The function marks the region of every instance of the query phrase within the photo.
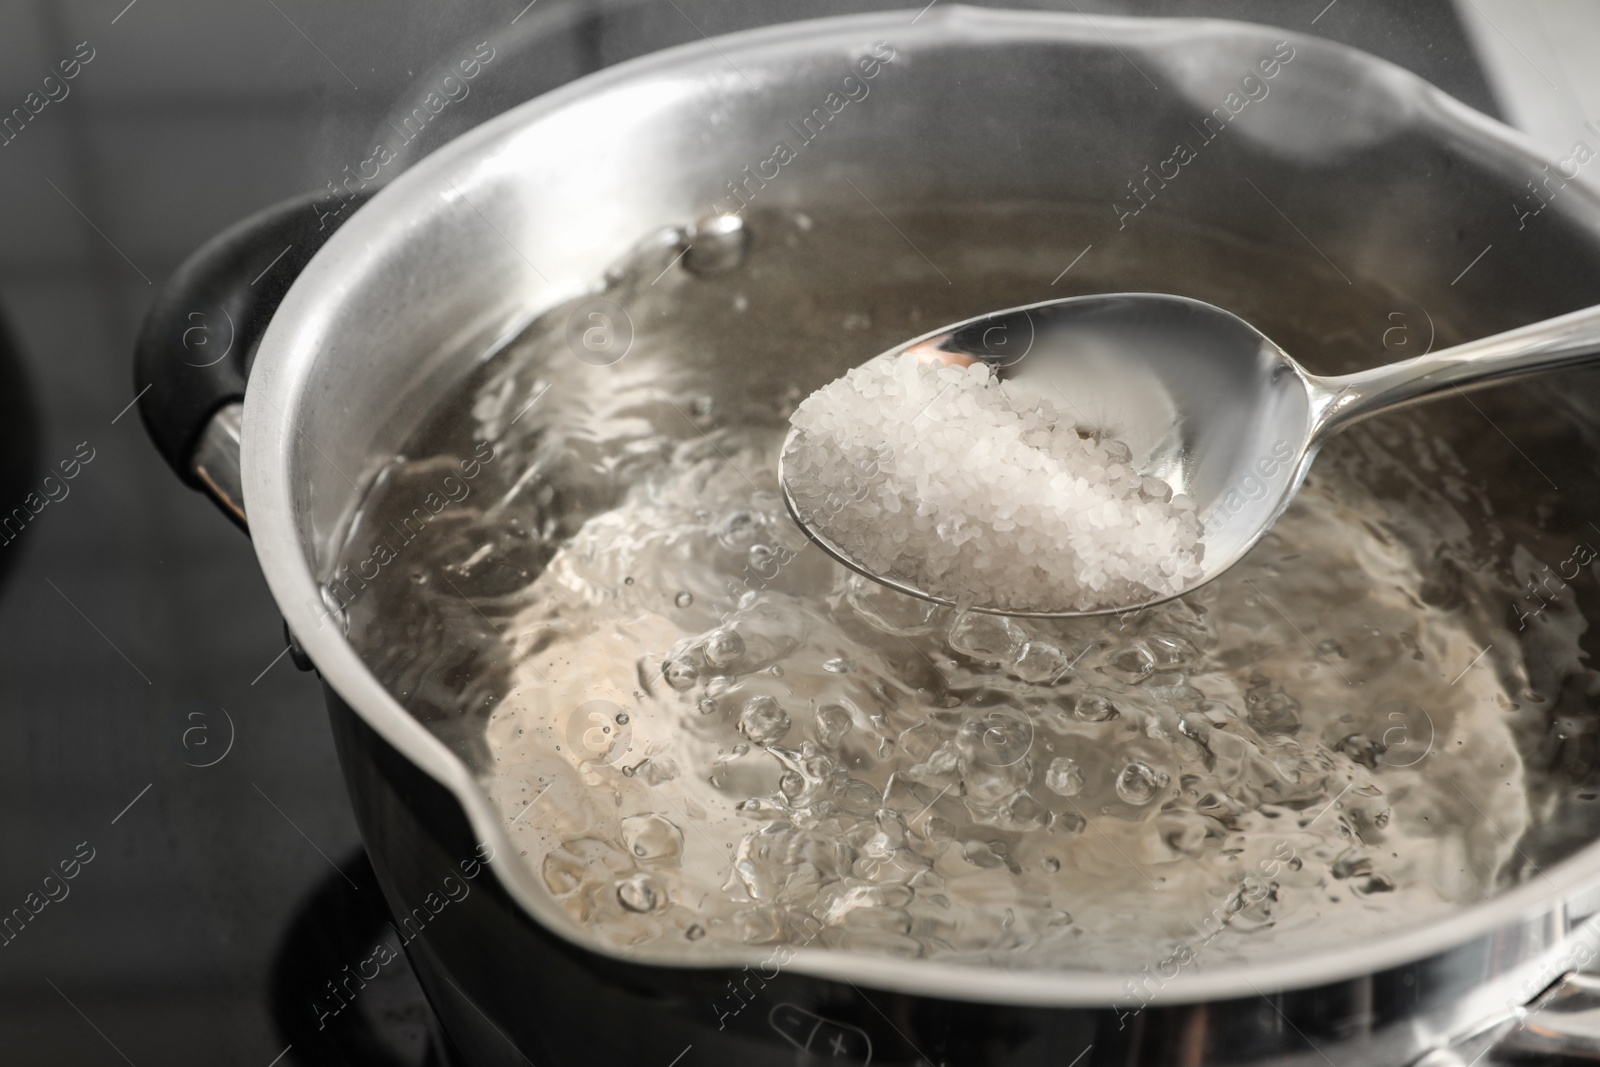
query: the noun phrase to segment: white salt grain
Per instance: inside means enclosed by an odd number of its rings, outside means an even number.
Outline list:
[[[1177,593],[1201,574],[1201,529],[1192,502],[1158,478],[1141,476],[1132,466],[1132,452],[1124,442],[1084,436],[1049,403],[999,379],[982,363],[964,367],[925,362],[909,355],[859,366],[805,399],[790,419],[797,432],[784,456],[785,480],[800,515],[867,571],[900,580],[953,603],[1019,611],[1088,610],[1130,604]]]

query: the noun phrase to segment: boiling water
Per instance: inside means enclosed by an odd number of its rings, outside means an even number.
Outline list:
[[[609,948],[688,956],[775,942],[1026,967],[1125,970],[1189,947],[1196,968],[1378,936],[1483,897],[1526,874],[1513,847],[1533,821],[1518,738],[1537,708],[1516,639],[1503,636],[1512,546],[1445,441],[1405,414],[1358,428],[1329,447],[1278,527],[1228,575],[1181,600],[1120,617],[1043,622],[954,613],[863,582],[812,548],[786,515],[776,484],[776,454],[797,400],[853,364],[939,323],[1069,292],[1143,288],[1201,297],[1240,311],[1317,370],[1345,369],[1356,351],[1371,362],[1398,296],[1370,288],[1321,285],[1304,263],[1236,246],[1220,234],[1152,227],[1076,267],[1067,285],[1046,284],[1075,252],[1072,213],[1038,208],[897,215],[908,237],[952,278],[948,286],[876,216],[753,215],[750,258],[735,271],[699,277],[685,269],[668,237],[647,242],[611,275],[605,295],[548,312],[473,368],[375,482],[353,523],[327,592],[376,677],[473,767],[531,868],[586,938]]]

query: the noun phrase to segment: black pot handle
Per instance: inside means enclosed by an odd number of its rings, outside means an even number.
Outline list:
[[[372,194],[366,193],[335,195],[321,193],[296,198],[267,208],[220,233],[191,255],[166,283],[143,322],[135,350],[135,385],[142,422],[159,452],[183,482],[208,494],[241,528],[247,528],[238,470],[239,423],[248,375],[263,334],[291,284],[336,229]]]

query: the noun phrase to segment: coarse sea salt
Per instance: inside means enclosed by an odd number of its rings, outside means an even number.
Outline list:
[[[1193,502],[1160,479],[1139,474],[1126,443],[1082,432],[1048,401],[998,377],[981,362],[963,367],[906,356],[872,360],[811,394],[790,417],[796,431],[783,456],[785,483],[800,517],[869,573],[896,579],[951,603],[1019,612],[1105,609],[1174,595],[1201,575],[1201,529]]]

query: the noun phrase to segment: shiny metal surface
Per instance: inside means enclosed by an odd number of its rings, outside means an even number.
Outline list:
[[[1243,166],[1327,255],[1362,276],[1397,281],[1471,337],[1587,306],[1600,264],[1600,199],[1574,185],[1541,217],[1539,235],[1507,253],[1540,281],[1483,294],[1448,284],[1460,267],[1435,238],[1464,218],[1505,218],[1506,189],[1538,176],[1547,162],[1517,135],[1393,67],[1346,49],[1253,26],[989,12],[942,6],[927,11],[842,19],[743,34],[648,57],[579,81],[490,122],[429,157],[364,206],[312,262],[276,315],[258,354],[246,402],[241,456],[254,545],[276,599],[354,730],[345,756],[375,866],[390,883],[420,886],[418,836],[447,822],[492,848],[495,885],[471,921],[439,925],[418,968],[430,988],[448,984],[469,1004],[447,1020],[453,1030],[538,1048],[531,1003],[565,1007],[564,1021],[587,1018],[597,1063],[621,1047],[698,1041],[717,1022],[704,992],[767,954],[756,948],[701,970],[595,953],[521,861],[472,772],[377,683],[328,617],[317,588],[361,486],[465,361],[551,305],[587,290],[644,234],[702,217],[742,168],[769,157],[776,131],[826,98],[846,67],[885,41],[903,58],[872,99],[828,132],[826,164],[796,170],[762,189],[769,204],[817,213],[864,198],[887,211],[906,201],[1112,200],[1155,145],[1237,84],[1240,73],[1286,44],[1296,64],[1210,170],[1196,169],[1162,192],[1161,211],[1259,243],[1313,254],[1237,177]],[[923,1054],[892,1043],[891,1016],[928,1055],[968,1063],[1006,1048],[1007,1062],[1106,1064],[1321,1064],[1324,1052],[1368,1064],[1406,1064],[1487,1016],[1527,1002],[1569,969],[1562,952],[1600,903],[1600,850],[1592,845],[1495,898],[1387,939],[1256,965],[1177,974],[1144,996],[1122,974],[1031,974],[800,950],[774,981],[817,1004],[832,996],[884,1042],[870,1062],[914,1064]],[[797,1052],[753,1012],[736,1021],[745,1062],[792,1063]],[[568,997],[540,968],[535,943],[563,964],[561,982],[640,1005],[638,1021],[619,1028],[609,1011]],[[381,765],[408,786],[369,798],[361,769]],[[1130,61],[1161,90],[1127,102],[1139,81]],[[1162,213],[1148,207],[1126,225],[1161,226]],[[968,1045],[935,1042],[958,1021]]]
[[[218,409],[206,426],[195,448],[192,459],[192,468],[213,500],[240,526],[249,526],[244,508],[240,458],[240,444],[244,404],[235,402]]]
[[[1447,1046],[1430,1050],[1408,1067],[1498,1067],[1556,1060],[1563,1063],[1600,1061],[1600,974],[1594,966],[1600,945],[1600,925],[1592,922],[1578,932],[1564,955],[1580,968],[1563,975],[1527,1003],[1479,1020],[1479,1025],[1462,1033]]]
[[[1001,612],[989,605],[970,605],[970,610],[1037,617],[1065,617],[1122,613],[1181,596],[1218,577],[1256,545],[1291,502],[1325,439],[1361,419],[1438,396],[1600,358],[1600,307],[1589,308],[1433,353],[1347,375],[1322,377],[1310,373],[1278,345],[1230,311],[1191,299],[1149,292],[1065,298],[982,315],[931,331],[873,358],[886,361],[916,350],[987,364],[1001,380],[1028,383],[1049,400],[1061,399],[1082,428],[1128,443],[1136,468],[1194,499],[1203,531],[1203,574],[1177,593],[1089,610]],[[798,506],[784,483],[785,499],[797,523],[826,553],[874,581],[925,600],[951,604],[908,583],[863,568]],[[1274,492],[1252,499],[1240,487],[1266,473],[1261,464],[1293,471]],[[791,430],[783,451],[788,452],[797,431]]]
[[[1600,975],[1589,971],[1569,974],[1516,1018],[1515,1023],[1493,1048],[1496,1054],[1524,1057],[1535,1056],[1564,1056],[1589,1060],[1600,1060]]]
[[[1600,354],[1600,307],[1592,307],[1407,360],[1343,376],[1310,378],[1313,394],[1317,394],[1315,423],[1310,430],[1314,443],[1358,420],[1454,391],[1483,387],[1524,375],[1585,363]]]

